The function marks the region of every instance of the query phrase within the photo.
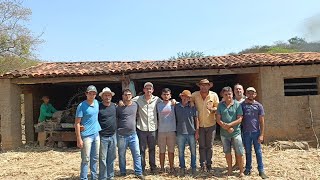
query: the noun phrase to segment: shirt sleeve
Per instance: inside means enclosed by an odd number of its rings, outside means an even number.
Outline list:
[[[133,98],[132,99],[133,102],[137,102],[139,97],[141,96],[137,96]]]
[[[198,112],[195,107],[192,107],[193,116],[196,117],[198,117]]]
[[[219,115],[221,115],[221,103],[219,103],[217,107],[217,109],[216,113]]]
[[[52,117],[53,114],[52,113],[50,110],[50,105],[49,108],[49,113],[47,110],[45,106],[46,105],[41,105],[40,110],[40,114],[46,117]]]
[[[214,100],[213,105],[214,107],[218,107],[219,102],[219,98],[217,94],[215,92],[214,95]]]
[[[82,103],[80,103],[77,108],[76,113],[76,118],[82,118],[83,116],[83,112],[81,107]]]
[[[53,113],[57,112],[57,110],[52,106],[54,105],[50,104],[50,109],[52,110],[49,110]]]
[[[241,106],[242,105],[238,104],[237,111],[237,115],[241,115],[242,116],[243,115],[243,111]]]
[[[264,116],[265,114],[263,106],[260,104],[259,105],[259,115]]]

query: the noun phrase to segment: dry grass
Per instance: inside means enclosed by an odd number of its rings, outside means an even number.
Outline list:
[[[64,149],[42,148],[27,146],[13,151],[2,153],[0,155],[0,160],[1,164],[0,171],[0,179],[44,179],[48,180],[53,179],[79,179],[80,153],[78,149]],[[320,151],[312,148],[308,151],[304,150],[298,150],[294,149],[282,151],[275,150],[275,148],[268,146],[263,146],[263,151],[265,170],[270,179],[320,179]],[[154,175],[147,175],[146,179],[215,179],[238,179],[239,172],[235,171],[233,175],[234,176],[226,177],[226,163],[220,142],[214,145],[214,162],[213,167],[214,171],[211,173],[202,173],[198,172],[197,176],[186,175],[185,177],[175,176],[166,173]],[[120,179],[131,179],[135,178],[132,169],[132,160],[130,152],[128,150],[127,157],[127,162],[128,176]],[[260,179],[256,167],[255,157],[253,157],[253,167],[254,167],[252,175],[242,179]],[[190,160],[189,150],[186,149],[186,164],[189,168]],[[119,175],[118,161],[116,161],[115,170],[116,168],[116,175]],[[178,166],[177,149],[176,151],[175,165]]]

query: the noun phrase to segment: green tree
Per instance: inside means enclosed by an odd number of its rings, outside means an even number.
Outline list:
[[[269,45],[259,46],[252,46],[251,48],[245,49],[239,52],[238,54],[253,53],[284,53],[303,52],[320,52],[320,42],[308,42],[304,39],[296,36],[296,37],[291,38],[286,42],[276,41],[273,45],[267,46]]]
[[[177,57],[175,56],[170,57],[169,60],[185,59],[188,58],[198,58],[203,57],[205,56],[203,52],[195,51],[192,50],[188,52],[179,52],[177,53]]]
[[[43,41],[39,37],[34,35],[24,24],[29,21],[29,17],[30,17],[32,13],[31,9],[22,6],[22,0],[0,0],[0,56],[4,57],[7,56],[16,56],[26,58],[32,57],[32,53],[36,48],[37,45]]]

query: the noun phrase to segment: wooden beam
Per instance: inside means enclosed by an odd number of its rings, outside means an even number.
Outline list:
[[[121,75],[98,75],[96,76],[85,76],[65,77],[57,77],[43,78],[39,77],[33,78],[16,78],[11,80],[12,83],[17,84],[34,84],[49,83],[53,84],[58,83],[63,83],[82,82],[97,82],[101,81],[105,82],[107,81],[116,82],[120,82],[121,80]]]
[[[171,77],[175,77],[194,76],[201,76],[218,75],[237,74],[244,74],[259,73],[260,69],[259,68],[261,67],[252,67],[248,68],[244,68],[226,69],[210,69],[190,70],[170,71],[153,72],[135,73],[129,74],[131,80],[132,79],[141,79],[152,78]]]

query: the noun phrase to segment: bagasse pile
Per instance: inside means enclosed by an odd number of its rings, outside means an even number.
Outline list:
[[[55,149],[46,147],[42,148],[35,147],[31,145],[28,145],[15,151],[0,153],[0,179],[43,179],[47,180],[54,179],[79,179],[80,165],[80,153],[79,149]],[[316,180],[320,179],[320,150],[312,148],[308,150],[293,149],[279,150],[274,147],[264,145],[263,150],[265,169],[269,179],[312,179]],[[222,149],[221,142],[217,141],[214,147],[214,162],[213,167],[214,171],[211,173],[198,173],[196,178],[201,179],[226,179],[226,163]],[[165,173],[164,174],[152,175],[146,176],[146,179],[194,179],[189,174],[184,177],[175,176]],[[130,151],[127,151],[127,168],[128,170],[126,179],[134,179],[133,170],[132,172],[133,165]],[[258,175],[256,168],[255,156],[253,159],[253,172],[251,176],[242,179],[261,179]],[[189,168],[190,160],[190,156],[189,149],[186,147],[186,164]],[[238,177],[239,171],[235,171],[233,175],[227,179],[239,179]],[[178,153],[176,147],[175,158],[175,164],[178,168]],[[115,165],[116,175],[119,175],[118,160],[116,160]],[[197,155],[197,164],[198,162],[199,155]],[[159,163],[157,153],[157,163]],[[167,165],[168,167],[167,158],[166,160]]]

